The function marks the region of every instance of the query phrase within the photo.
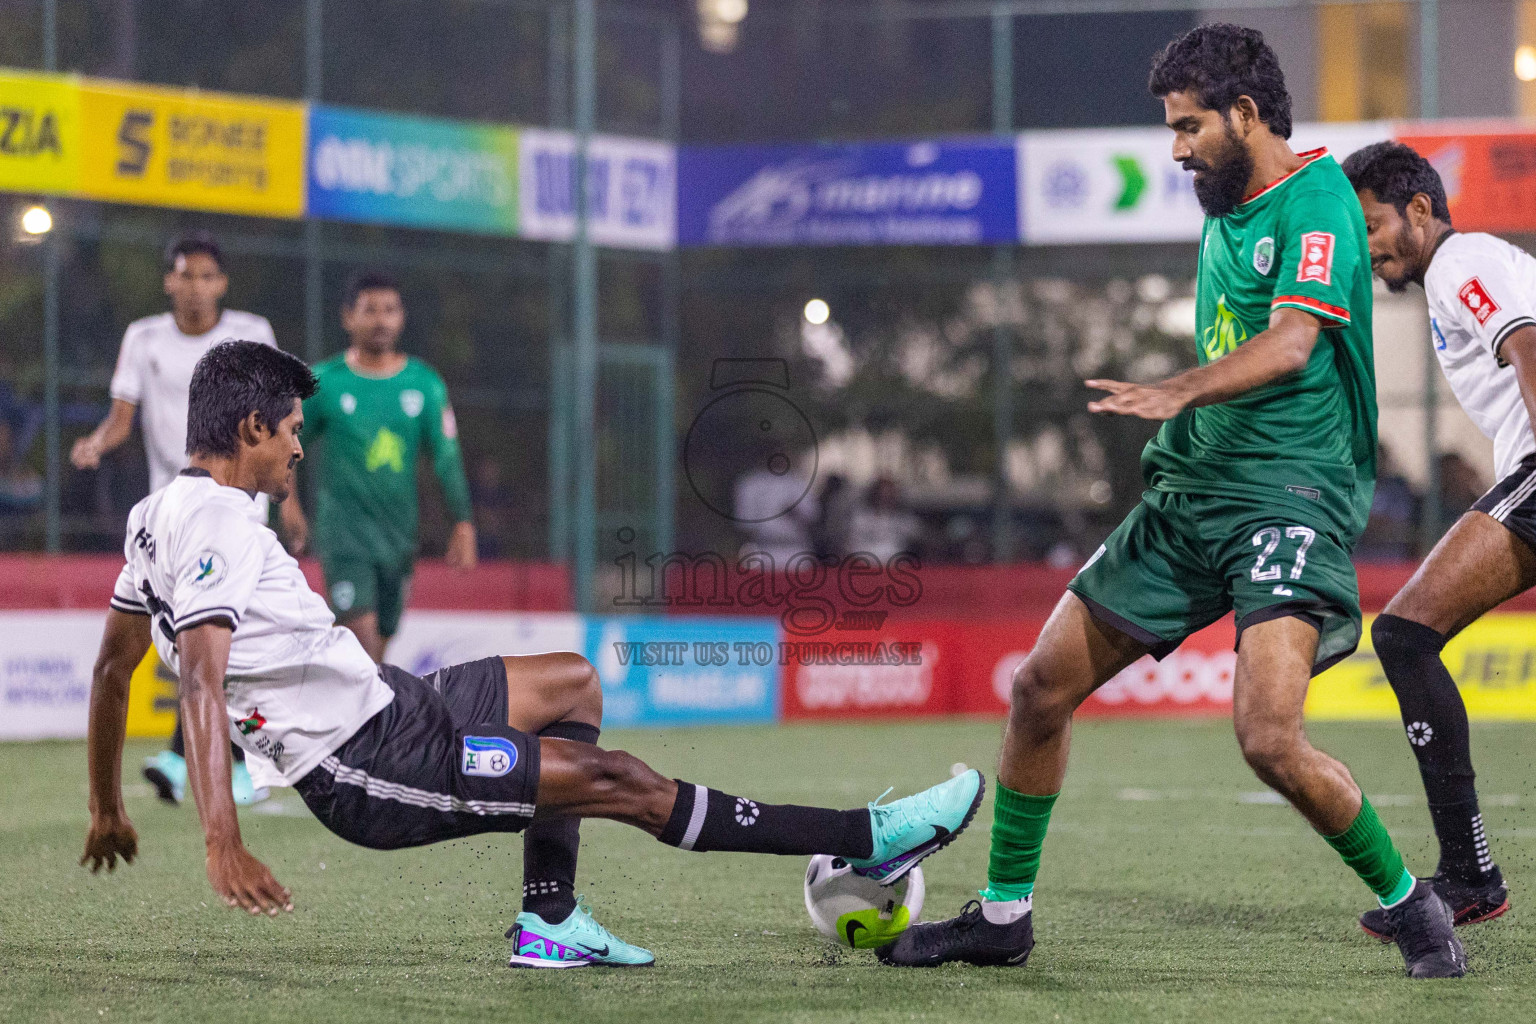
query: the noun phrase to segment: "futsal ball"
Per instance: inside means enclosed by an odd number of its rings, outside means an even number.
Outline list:
[[[895,884],[887,887],[856,873],[846,859],[818,854],[810,860],[805,876],[804,897],[806,908],[815,927],[827,938],[851,948],[871,949],[893,941],[912,923],[918,920],[924,899],[925,886],[921,867],[915,867]]]

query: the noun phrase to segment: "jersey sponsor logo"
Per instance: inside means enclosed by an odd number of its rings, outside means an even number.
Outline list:
[[[355,412],[357,405],[356,397],[352,393],[345,392],[340,395],[339,401],[339,405],[343,413],[347,415],[351,415]]]
[[[1202,336],[1202,347],[1208,361],[1215,361],[1235,350],[1243,342],[1247,340],[1248,335],[1243,324],[1226,306],[1226,298],[1224,294],[1218,297],[1214,323],[1205,329]]]
[[[518,760],[518,750],[511,740],[501,737],[467,736],[463,738],[461,771],[464,775],[486,777],[502,777],[511,772]]]
[[[1274,237],[1265,236],[1255,246],[1253,256],[1253,266],[1256,272],[1262,275],[1268,275],[1274,265],[1275,247]]]
[[[1485,325],[1491,316],[1501,308],[1491,297],[1478,278],[1473,277],[1462,285],[1457,294],[1461,302],[1473,315],[1480,326]]]
[[[1297,281],[1319,283],[1325,285],[1331,284],[1331,268],[1334,252],[1335,236],[1328,232],[1306,232],[1301,237],[1302,254],[1298,270]]]
[[[365,469],[371,473],[387,467],[397,474],[405,471],[405,444],[402,438],[385,427],[380,427],[365,456]]]
[[[1430,317],[1430,323],[1434,340],[1434,347],[1438,350],[1443,351],[1447,349],[1448,343],[1445,335],[1440,327],[1436,318]]]
[[[401,392],[399,397],[402,410],[410,418],[415,418],[420,415],[424,407],[424,396],[421,391],[414,389],[406,389]]]
[[[236,722],[237,727],[242,735],[248,736],[264,727],[268,721],[261,714],[258,707],[253,709],[249,716]]]
[[[191,582],[201,589],[207,589],[222,581],[226,573],[226,563],[220,554],[211,550],[205,550],[197,556],[197,570]]]

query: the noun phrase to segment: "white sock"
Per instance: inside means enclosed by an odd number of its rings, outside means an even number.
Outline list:
[[[1032,911],[1032,895],[1016,900],[996,902],[984,899],[981,902],[983,918],[990,923],[1001,925],[1011,924]]]

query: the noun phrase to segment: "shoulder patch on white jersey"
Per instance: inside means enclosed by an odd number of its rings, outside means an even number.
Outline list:
[[[1481,326],[1486,324],[1489,318],[1501,308],[1491,297],[1478,277],[1474,276],[1463,284],[1458,290],[1457,295],[1461,302],[1473,315]]]

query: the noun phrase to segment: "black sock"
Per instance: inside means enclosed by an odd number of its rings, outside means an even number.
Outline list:
[[[537,914],[549,924],[561,923],[574,911],[576,904],[574,888],[579,842],[580,819],[575,817],[554,817],[534,820],[524,829],[524,876],[522,910]],[[600,732],[599,728],[585,723],[557,722],[540,731],[538,735],[570,740],[596,745]]]
[[[1418,762],[1441,852],[1438,871],[1465,882],[1486,883],[1496,871],[1479,811],[1471,759],[1468,720],[1463,700],[1440,655],[1447,638],[1427,626],[1393,615],[1383,614],[1373,623],[1371,639],[1399,703],[1401,715],[1413,751]]]
[[[873,849],[870,814],[866,809],[843,811],[795,805],[776,805],[758,802],[678,780],[678,797],[667,824],[658,838],[665,844],[699,852],[720,851],[800,855],[828,854],[852,858],[869,858]]]

